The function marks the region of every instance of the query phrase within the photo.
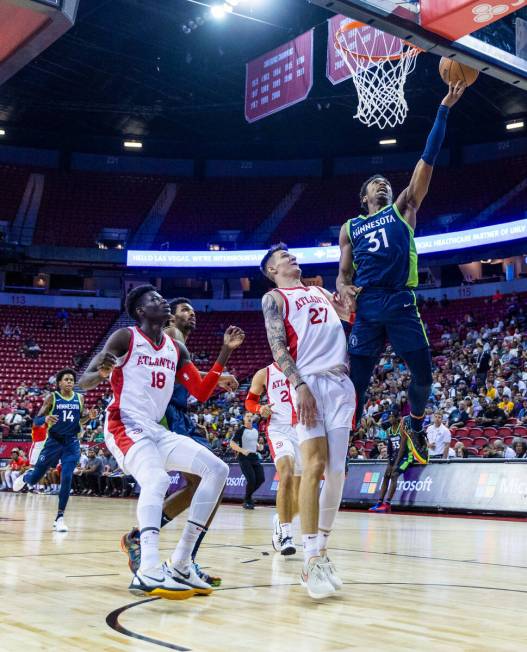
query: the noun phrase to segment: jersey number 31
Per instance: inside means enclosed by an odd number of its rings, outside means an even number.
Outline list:
[[[370,245],[367,250],[370,252],[374,252],[378,251],[381,245],[381,242],[377,236],[378,232],[381,236],[384,247],[385,248],[389,247],[388,239],[387,238],[385,228],[381,228],[370,233],[365,234],[365,237],[369,240]]]

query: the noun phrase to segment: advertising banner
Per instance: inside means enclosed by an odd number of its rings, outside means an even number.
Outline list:
[[[458,461],[460,462],[437,463],[409,468],[403,476],[399,477],[393,505],[410,509],[414,507],[430,509],[453,509],[477,511],[527,513],[527,462],[502,461],[482,462]],[[349,464],[343,495],[343,506],[369,506],[378,500],[386,463],[366,462]],[[254,496],[257,500],[274,504],[279,484],[279,477],[273,464],[264,464],[265,481]],[[224,496],[228,500],[244,500],[246,482],[237,463],[232,463],[230,469]],[[181,474],[173,472],[169,494],[185,486],[185,482]]]
[[[308,96],[313,84],[313,29],[253,60],[246,64],[245,115],[247,121],[251,123],[295,104],[303,100]]]

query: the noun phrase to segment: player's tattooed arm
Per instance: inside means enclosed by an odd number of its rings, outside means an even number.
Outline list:
[[[268,342],[272,352],[274,360],[288,379],[294,388],[303,381],[292,357],[289,352],[287,346],[287,340],[284,322],[276,300],[272,292],[268,292],[262,299],[262,307],[267,335]]]
[[[121,328],[111,335],[101,352],[94,357],[79,381],[79,387],[84,390],[90,390],[109,377],[119,358],[126,355],[131,341],[131,331],[127,328]]]
[[[341,304],[350,312],[355,312],[356,306],[356,298],[362,288],[358,287],[353,284],[354,269],[353,264],[353,248],[347,232],[346,223],[341,228],[339,239],[340,252],[339,271],[336,283],[337,293],[337,302]]]
[[[315,427],[317,416],[317,406],[316,401],[307,384],[303,380],[295,363],[287,348],[287,340],[285,327],[277,299],[272,292],[268,292],[262,299],[262,306],[265,322],[268,341],[275,361],[296,391],[296,409],[299,422],[309,428]]]

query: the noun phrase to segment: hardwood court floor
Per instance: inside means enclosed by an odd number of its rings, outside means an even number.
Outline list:
[[[166,649],[205,652],[290,652],[324,652],[348,650],[397,650],[414,651],[445,650],[525,650],[525,616],[527,612],[527,548],[526,525],[520,522],[340,512],[333,542],[333,558],[346,584],[341,594],[318,604],[311,601],[298,585],[301,554],[285,559],[273,553],[269,540],[273,509],[261,507],[250,513],[230,504],[222,507],[201,551],[200,562],[224,576],[223,587],[210,597],[197,597],[181,602],[135,598],[126,591],[130,578],[124,555],[118,549],[119,536],[135,522],[135,501],[73,497],[67,513],[68,535],[49,531],[56,507],[56,497],[0,494],[0,647],[1,651],[66,650],[142,651]],[[167,557],[182,521],[162,530],[162,547]]]

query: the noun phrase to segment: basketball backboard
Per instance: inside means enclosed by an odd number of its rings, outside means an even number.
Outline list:
[[[349,16],[407,40],[428,52],[449,57],[476,68],[485,73],[527,90],[527,0],[491,0],[487,2],[457,2],[451,0],[440,3],[429,0],[309,0],[335,13]],[[430,11],[435,12],[438,6],[455,6],[468,6],[466,18],[471,22],[469,29],[461,29],[462,20],[452,15],[450,32],[442,28],[439,19],[430,25]],[[445,35],[460,29],[466,34],[454,40]]]

